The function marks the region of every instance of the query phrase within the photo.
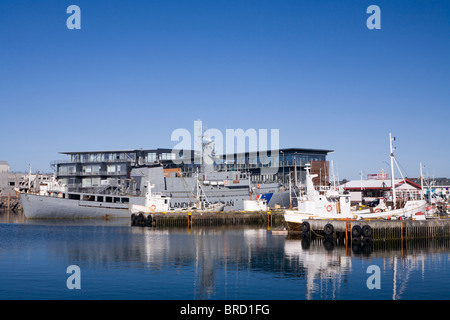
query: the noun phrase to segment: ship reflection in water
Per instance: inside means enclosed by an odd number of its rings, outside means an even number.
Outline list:
[[[449,299],[450,294],[447,290],[450,280],[440,275],[448,273],[450,240],[440,240],[420,242],[405,242],[373,243],[371,247],[351,247],[339,242],[332,243],[271,234],[266,228],[249,226],[181,229],[172,228],[160,229],[130,227],[128,219],[96,220],[22,220],[17,216],[13,219],[1,213],[0,221],[0,299],[156,299],[161,300],[184,299],[262,299],[266,300],[321,299]],[[81,272],[81,290],[69,290],[66,286],[66,268],[70,265],[79,265]],[[380,289],[368,289],[367,282],[369,277],[368,268],[373,265],[379,267]]]

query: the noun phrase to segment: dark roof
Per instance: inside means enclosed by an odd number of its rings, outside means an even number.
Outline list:
[[[58,152],[61,154],[76,154],[97,153],[113,153],[136,152],[159,152],[164,153],[171,152],[175,149],[165,148],[158,148],[156,149],[140,149],[118,150],[100,150],[88,151],[66,152]],[[302,153],[329,153],[335,150],[319,149],[296,148],[282,148],[278,150],[287,153],[293,153],[297,152]],[[273,150],[265,150],[267,153]],[[249,153],[258,152],[256,151],[252,151]],[[188,151],[194,151],[192,150],[185,150]]]
[[[149,152],[156,153],[170,153],[175,149],[163,148],[158,148],[156,149],[140,149],[118,150],[87,151],[69,152],[58,152],[61,154],[71,155],[74,154],[81,154],[102,153],[131,153],[138,152],[151,153]],[[335,150],[321,149],[294,148],[282,148],[277,151],[280,153],[289,154],[301,153],[325,155]],[[243,154],[249,154],[261,152],[265,152],[270,153],[278,150],[265,150],[263,151],[247,151],[243,153]],[[185,150],[189,153],[190,151],[191,153],[195,150]],[[226,154],[222,154],[222,156],[226,156]],[[233,153],[236,154],[242,154],[242,153]],[[177,149],[176,149],[178,151],[182,151]]]
[[[162,148],[159,148],[155,149],[140,149],[120,150],[107,150],[87,151],[67,152],[58,152],[61,154],[65,154],[69,155],[74,154],[81,154],[102,153],[121,153],[142,152],[151,152],[168,153],[172,152],[173,149]]]

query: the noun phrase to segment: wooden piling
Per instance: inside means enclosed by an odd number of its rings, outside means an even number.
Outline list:
[[[266,224],[269,229],[276,225],[282,225],[284,221],[282,212],[276,212],[270,211],[268,212],[213,212],[201,213],[197,212],[181,213],[156,213],[152,214],[153,226],[160,227],[185,227],[192,228],[194,224],[197,226],[210,226],[233,225],[253,225],[257,224],[262,225]]]
[[[372,229],[372,239],[375,240],[385,241],[419,239],[433,239],[437,238],[450,237],[450,219],[429,219],[420,221],[406,220],[373,220],[369,221],[361,220],[354,220],[353,222],[349,222],[340,220],[309,220],[311,227],[311,231],[322,235],[324,226],[329,223],[333,225],[336,233],[342,233],[346,241],[353,242],[353,234],[351,231],[349,237],[348,233],[355,225],[359,225],[362,227],[365,225],[369,225]]]

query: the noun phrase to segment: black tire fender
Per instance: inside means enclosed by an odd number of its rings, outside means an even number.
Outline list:
[[[305,233],[310,231],[310,226],[309,222],[305,221],[303,221],[301,225],[301,228],[302,232],[306,232]]]
[[[361,235],[361,226],[357,225],[354,225],[352,228],[352,236],[356,238],[356,237],[360,237]]]
[[[372,228],[368,225],[364,225],[362,228],[361,233],[363,237],[371,237],[373,232]]]
[[[324,233],[327,235],[332,235],[334,232],[334,226],[332,224],[328,223],[324,226]]]

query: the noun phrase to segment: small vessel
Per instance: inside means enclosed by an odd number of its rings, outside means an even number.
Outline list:
[[[398,201],[395,191],[395,184],[392,182],[392,193],[391,198],[392,206],[386,206],[385,201],[380,201],[380,205],[374,208],[357,211],[353,210],[350,205],[350,195],[345,193],[334,187],[321,188],[320,190],[316,190],[313,184],[313,178],[318,175],[311,175],[309,166],[306,166],[306,194],[302,195],[298,198],[298,207],[294,210],[286,210],[284,216],[287,227],[291,230],[299,230],[302,222],[308,219],[350,219],[354,220],[379,218],[382,219],[389,219],[404,218],[418,220],[425,220],[426,204],[425,199],[408,199],[404,201]],[[393,166],[394,156],[393,152],[391,134],[390,137],[390,151],[392,175],[393,180]]]
[[[170,210],[169,206],[170,198],[160,193],[153,193],[151,189],[155,187],[147,180],[147,189],[145,197],[145,204],[143,205],[133,204],[130,209],[131,213],[147,213],[162,212],[166,212]]]
[[[250,179],[248,179],[249,189],[249,199],[243,200],[244,211],[267,211],[268,209],[267,199],[262,195],[259,193],[255,192],[255,190],[251,183]],[[251,198],[253,198],[253,194],[256,194],[254,199]]]
[[[222,211],[224,210],[225,204],[220,202],[215,202],[213,203],[209,201],[207,196],[200,183],[198,176],[198,172],[197,171],[196,180],[196,189],[195,187],[196,193],[196,202],[195,207],[191,208],[192,210],[204,212],[213,212],[218,211],[216,212]]]
[[[244,211],[266,211],[268,210],[267,201],[258,195],[256,198],[257,199],[252,199],[244,200]]]
[[[422,185],[421,190],[420,199],[415,198],[417,195],[405,194],[396,194],[396,187],[394,181],[394,161],[396,163],[394,155],[394,149],[392,143],[396,139],[392,137],[390,132],[389,134],[390,146],[391,176],[391,193],[388,199],[384,199],[385,201],[380,201],[379,205],[373,209],[373,212],[368,213],[366,212],[357,214],[359,219],[372,219],[376,218],[395,219],[404,219],[402,218],[417,220],[424,220],[427,218],[426,213],[427,202],[424,198]],[[386,206],[385,202],[386,200],[390,200],[392,206]]]
[[[325,191],[322,187],[322,191],[316,190],[313,184],[313,178],[318,176],[310,174],[310,168],[307,164],[305,168],[306,172],[306,194],[299,196],[297,200],[298,205],[297,209],[290,210],[286,210],[284,215],[285,221],[289,230],[297,230],[304,220],[313,219],[356,219],[357,217],[350,209],[350,195],[338,192],[335,188],[331,188]]]

